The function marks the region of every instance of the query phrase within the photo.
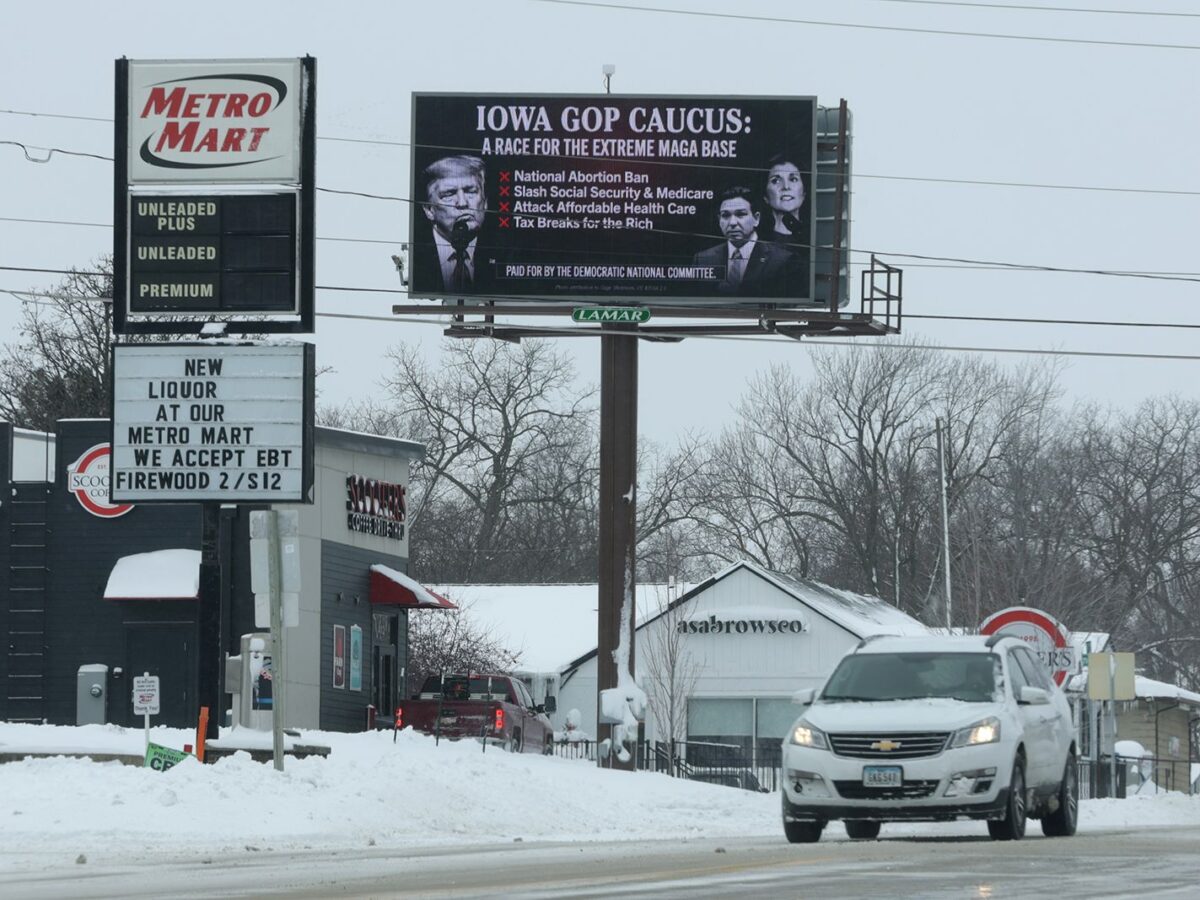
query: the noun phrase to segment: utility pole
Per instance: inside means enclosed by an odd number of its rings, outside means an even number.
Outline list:
[[[607,326],[601,340],[601,391],[600,436],[597,708],[602,720],[604,691],[633,680],[635,669],[635,553],[637,461],[638,339],[635,325]],[[597,722],[597,743],[609,739],[610,750],[606,761],[597,754],[598,765],[632,770],[636,765],[636,752],[623,762],[612,739],[614,730],[612,724]],[[606,95],[616,67],[604,65]]]
[[[952,596],[951,592],[950,553],[945,446],[946,441],[943,432],[942,418],[936,418],[936,429],[938,473],[943,532],[943,556],[945,603],[945,624],[947,629],[952,628]]]

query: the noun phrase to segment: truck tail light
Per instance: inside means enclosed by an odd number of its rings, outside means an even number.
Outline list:
[[[498,707],[495,709],[494,720],[494,730],[498,732],[502,731],[504,728],[504,722],[505,716],[503,708]]]
[[[394,727],[397,731],[403,728],[403,706],[397,706],[395,710],[395,718]]]

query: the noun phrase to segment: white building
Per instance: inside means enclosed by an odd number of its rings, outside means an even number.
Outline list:
[[[878,634],[928,634],[921,623],[882,600],[775,573],[743,560],[674,597],[662,585],[638,585],[635,673],[652,701],[645,726],[648,740],[670,739],[669,719],[676,719],[675,738],[734,745],[748,753],[753,747],[764,760],[778,752],[778,744],[798,712],[789,698],[799,688],[819,686],[843,654],[864,638]],[[523,653],[521,669],[557,675],[558,711],[553,718],[559,728],[571,708],[579,709],[584,730],[594,731],[597,713],[596,626],[596,585],[448,586],[436,588],[469,610],[474,619]],[[674,704],[664,686],[673,670],[677,687]]]

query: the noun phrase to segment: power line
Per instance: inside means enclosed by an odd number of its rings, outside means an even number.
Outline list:
[[[996,262],[962,262],[955,260],[944,262],[912,262],[905,266],[911,268],[930,268],[948,270],[1009,272],[1032,271],[1036,272],[1049,271],[1070,274],[1092,274],[1133,277],[1153,277],[1185,279],[1200,279],[1200,272],[1191,271],[1135,270],[1108,270],[1053,268]],[[82,221],[0,216],[0,222],[91,227],[111,229],[113,224],[106,222],[88,222]],[[374,244],[398,247],[410,242],[397,239],[384,239],[341,237],[317,235],[316,240],[336,242]],[[850,262],[850,266],[862,268],[869,264],[863,262]],[[865,255],[871,252],[851,248],[850,252]],[[909,258],[928,259],[941,259],[937,257],[915,257],[909,254]],[[897,253],[878,253],[875,255],[904,255]]]
[[[1199,45],[1103,40],[969,31],[798,19],[782,17],[667,8],[596,2],[592,0],[531,0],[535,2],[574,7],[586,7],[613,10],[681,15],[716,19],[854,29],[915,34],[1027,41],[1064,44],[1193,51],[1200,50]]]
[[[1141,10],[1122,10],[1091,8],[1026,5],[999,3],[988,3],[966,2],[962,0],[873,0],[873,2],[898,3],[917,5],[962,7],[989,10],[1013,10],[1043,12],[1056,12],[1156,17],[1200,18],[1199,13]]]
[[[909,314],[904,317],[911,319],[983,322],[1010,324],[1061,325],[1141,328],[1183,329],[1187,330],[1200,329],[1200,323],[1154,322],[1040,318],[1028,317],[981,316],[938,314]],[[18,298],[35,297],[89,301],[110,301],[109,297],[93,297],[41,291],[0,288],[0,292],[7,293]],[[403,289],[357,287],[333,285],[315,285],[316,289],[326,291],[407,294]],[[393,316],[387,317],[362,314],[316,313],[327,317],[381,321],[415,321],[412,317]],[[436,308],[431,305],[431,315],[447,318],[462,314],[461,310],[446,306],[442,312],[433,312]],[[494,315],[504,315],[504,307],[488,308]],[[562,333],[578,333],[573,330],[557,329]],[[97,275],[104,273],[79,273]]]
[[[67,150],[55,147],[45,147],[33,145],[27,145],[19,141],[7,140],[0,140],[0,145],[14,146],[21,149],[27,161],[39,164],[49,163],[55,154],[80,157],[87,157],[112,162],[112,157],[105,156],[79,151]],[[46,154],[45,158],[38,158],[30,151],[40,151]]]
[[[855,172],[852,178],[893,181],[1064,191],[1140,194],[1166,196],[1200,196],[1200,190],[1148,188],[1002,180],[899,175]],[[427,149],[474,151],[478,148],[446,145],[429,145],[403,141],[325,136],[321,135],[316,140],[346,143]],[[761,172],[761,167],[743,167],[672,160],[637,159],[636,163],[647,166],[662,165],[675,168],[716,169],[727,172],[734,171]],[[0,109],[0,114],[24,115],[112,123],[112,119]],[[90,157],[111,162],[112,158],[96,154],[52,148],[38,148],[73,155]],[[595,161],[595,157],[574,156],[559,154],[556,158]],[[540,0],[540,2],[558,2],[558,0]],[[839,177],[834,173],[828,173],[830,177]],[[9,140],[0,143],[17,143]],[[364,192],[363,197],[373,197]]]
[[[990,347],[835,340],[814,336],[803,342],[808,346],[844,346],[861,350],[866,348],[892,350],[909,348],[933,351],[1096,358],[1108,358],[1155,361],[1200,361],[1200,355],[1067,350],[1052,350],[1033,348]],[[375,316],[363,314],[316,312],[316,317],[441,327],[456,314],[453,308],[446,308],[444,313],[427,317],[397,316]],[[740,342],[768,342],[779,343],[796,339],[782,335],[741,336],[731,335],[700,335],[690,332],[673,332],[665,330],[655,332],[655,337],[677,337],[681,339],[697,339]],[[546,337],[565,336],[579,336],[580,330],[561,327],[522,324],[521,330]],[[627,332],[616,335],[637,338],[637,333]],[[1082,324],[1119,324],[1103,322],[1083,322]],[[3,290],[14,295],[31,293]],[[919,318],[940,318],[932,315]],[[1184,327],[1196,328],[1200,325],[1189,325]],[[504,331],[505,326],[499,326],[498,330]],[[83,299],[108,299],[104,298],[78,298]]]

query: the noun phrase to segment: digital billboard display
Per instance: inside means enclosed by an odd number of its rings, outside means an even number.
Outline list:
[[[760,304],[813,305],[814,181],[816,98],[414,94],[410,293],[413,297],[694,302],[716,305]]]

